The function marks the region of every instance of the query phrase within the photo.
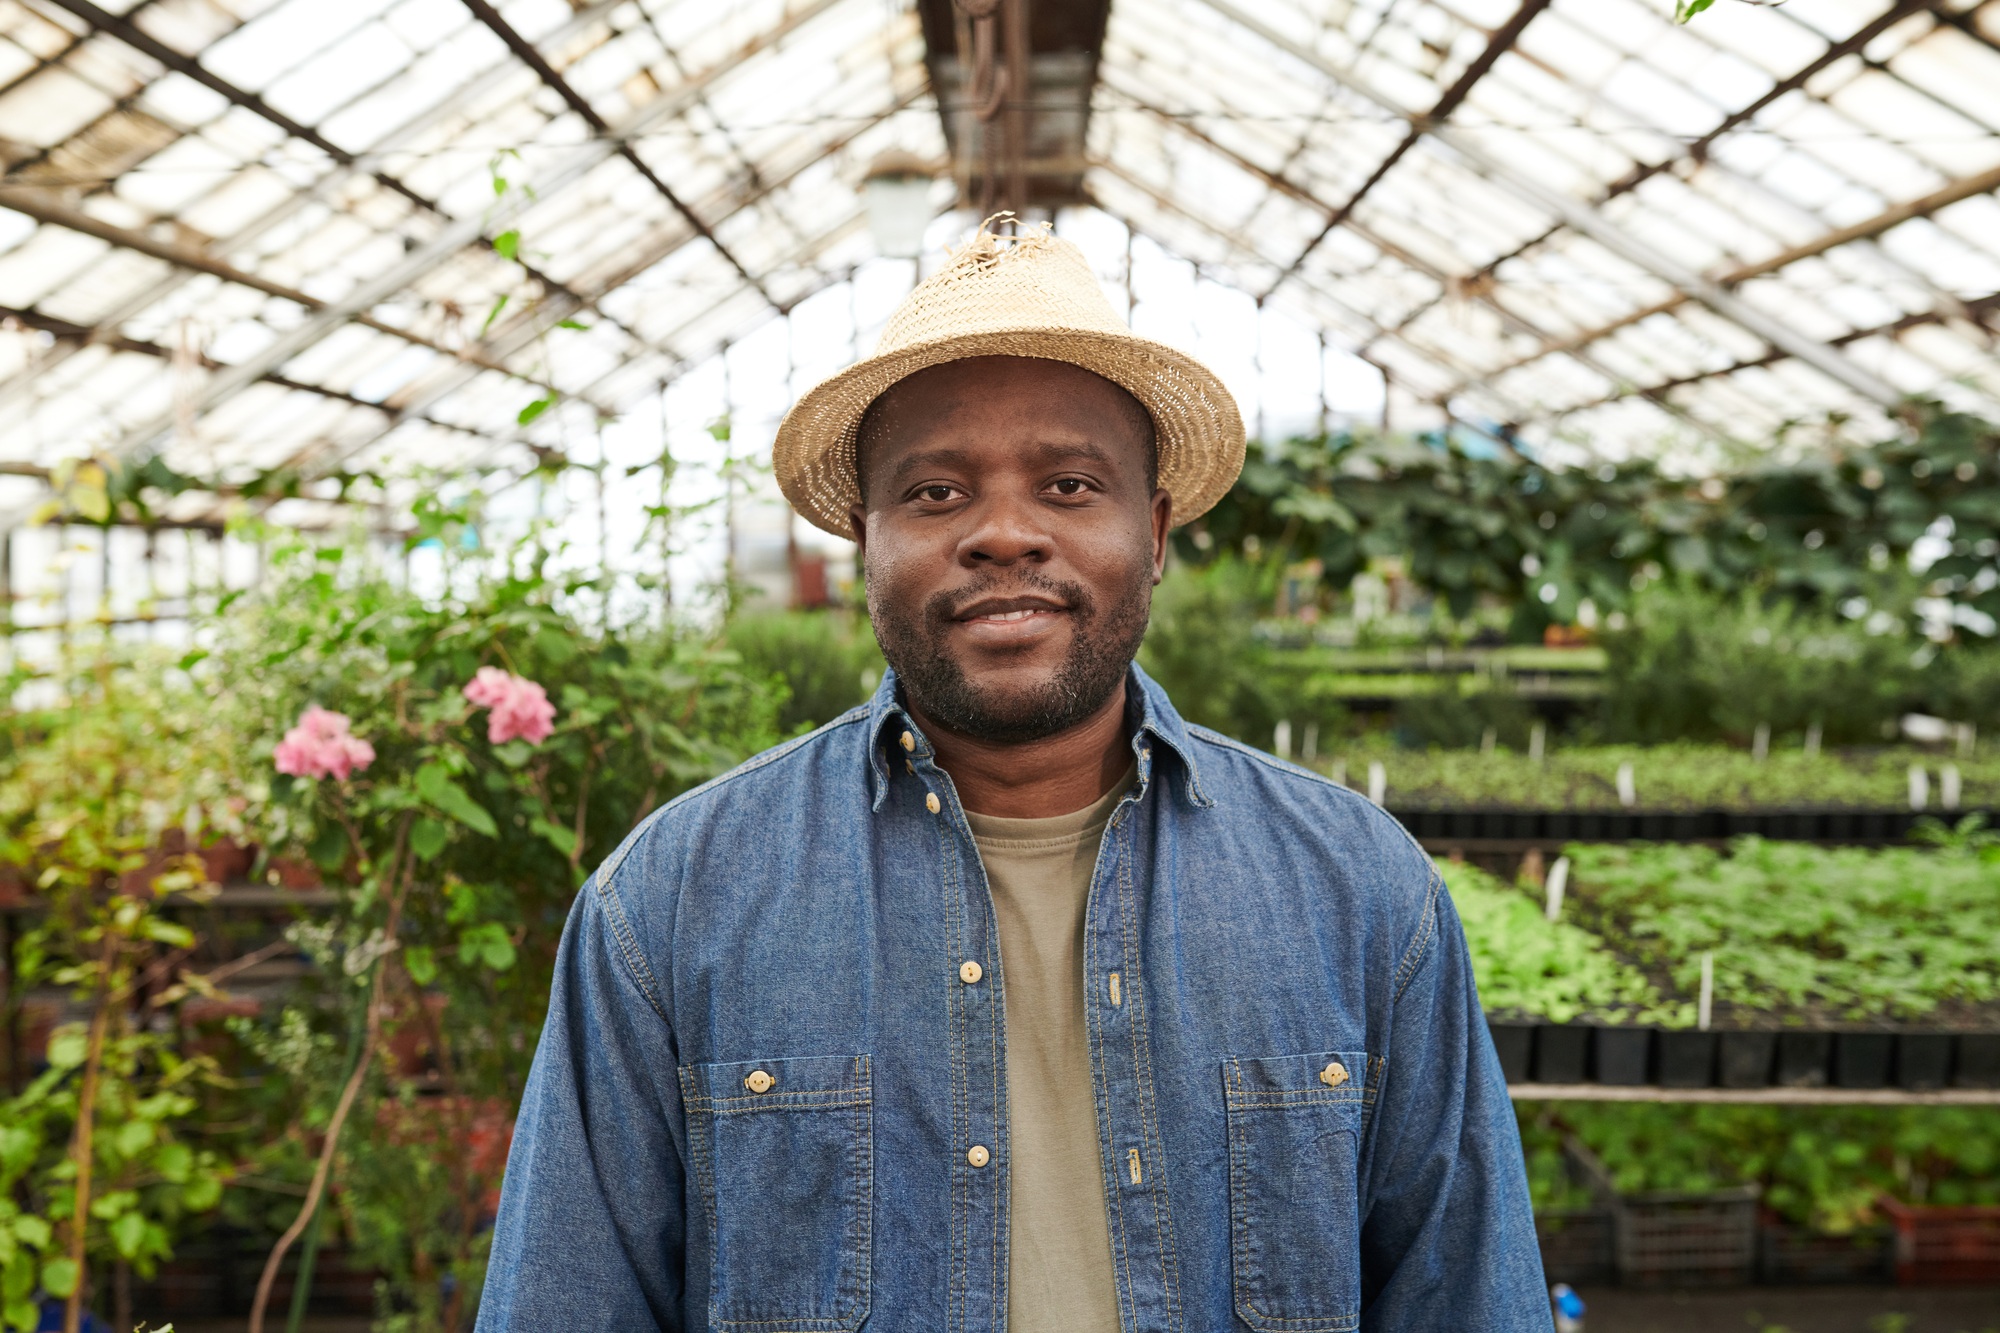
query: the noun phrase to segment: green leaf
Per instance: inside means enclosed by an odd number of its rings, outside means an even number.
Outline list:
[[[194,1164],[194,1153],[184,1144],[170,1143],[163,1146],[153,1159],[153,1168],[159,1176],[170,1183],[181,1184],[188,1180]]]
[[[119,1126],[112,1136],[113,1146],[123,1156],[134,1157],[150,1146],[155,1138],[157,1127],[153,1122],[145,1120],[130,1120]]]
[[[587,331],[591,326],[571,318],[559,321],[556,327],[564,329],[579,331]]]
[[[109,1230],[118,1252],[123,1259],[130,1260],[136,1258],[146,1237],[147,1226],[145,1217],[139,1211],[131,1211],[124,1214],[111,1224]]]
[[[517,424],[525,426],[531,423],[542,415],[556,403],[556,396],[552,393],[539,398],[523,407],[517,414]]]
[[[501,258],[511,261],[517,260],[520,237],[518,229],[511,229],[493,237],[492,248]]]
[[[435,981],[438,970],[435,952],[430,946],[416,945],[403,949],[403,960],[405,969],[411,978],[420,986],[428,986]]]
[[[332,872],[338,870],[346,861],[349,845],[345,834],[338,824],[330,822],[320,827],[308,849],[308,858],[323,871]]]
[[[484,338],[489,330],[504,310],[509,302],[510,298],[508,294],[502,294],[494,302],[490,308],[481,326],[478,337]]]
[[[214,1208],[221,1198],[222,1182],[218,1175],[205,1174],[196,1177],[182,1188],[182,1201],[191,1212],[202,1212]]]
[[[69,1069],[79,1067],[85,1062],[88,1052],[87,1038],[83,1032],[76,1030],[67,1030],[52,1036],[48,1044],[47,1053],[49,1065],[56,1069]]]
[[[75,1290],[80,1274],[79,1265],[69,1258],[53,1258],[44,1263],[41,1272],[43,1286],[51,1295],[65,1299]]]
[[[465,929],[460,935],[459,956],[461,963],[468,965],[479,963],[494,971],[505,971],[511,968],[516,958],[516,950],[504,927],[496,922],[486,922]]]
[[[555,847],[565,858],[574,856],[577,843],[575,835],[572,830],[543,819],[537,818],[531,822],[531,830]]]
[[[25,1298],[9,1299],[5,1307],[4,1315],[9,1329],[25,1333],[36,1328],[39,1323],[39,1309],[33,1301]]]
[[[422,766],[416,775],[415,784],[420,796],[445,814],[486,837],[497,837],[498,829],[490,813],[475,802],[450,776],[442,764],[433,761]]]
[[[1696,15],[1710,8],[1715,0],[1676,0],[1675,18],[1677,22],[1684,24]]]
[[[146,938],[178,948],[192,948],[196,939],[194,932],[184,925],[155,917],[147,917],[142,925],[142,934]]]
[[[448,827],[441,822],[427,817],[417,820],[411,831],[411,847],[420,860],[431,861],[444,849],[448,839]]]
[[[52,1236],[52,1228],[48,1221],[38,1216],[24,1214],[14,1219],[12,1228],[15,1238],[22,1244],[38,1250],[47,1248]]]

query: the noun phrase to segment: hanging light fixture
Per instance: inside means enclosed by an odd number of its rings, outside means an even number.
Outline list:
[[[917,258],[921,253],[925,231],[933,216],[930,198],[935,171],[932,165],[914,153],[894,148],[879,155],[867,168],[862,188],[871,234],[880,255],[892,258]]]

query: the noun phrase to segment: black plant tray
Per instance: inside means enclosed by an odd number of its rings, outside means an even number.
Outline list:
[[[1541,1022],[1495,1016],[1487,1020],[1504,1075],[1510,1083],[1707,1088],[1819,1087],[1929,1091],[1951,1088],[2000,1089],[2000,1033],[1889,1029],[1811,1030],[1695,1030]]]
[[[1567,811],[1475,808],[1403,809],[1391,806],[1390,813],[1419,839],[1447,844],[1453,840],[1537,842],[1716,841],[1752,834],[1769,839],[1844,844],[1890,843],[1906,840],[1917,823],[1928,815],[1953,823],[1971,813],[1983,813],[1990,824],[1997,822],[1994,811],[1827,810]]]

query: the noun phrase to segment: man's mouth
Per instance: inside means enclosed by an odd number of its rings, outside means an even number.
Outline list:
[[[1072,609],[1063,602],[1046,596],[1019,596],[1007,598],[986,598],[973,602],[952,618],[972,642],[996,648],[1022,646],[1039,642],[1061,624]]]
[[[1069,608],[1065,604],[1044,598],[1017,597],[1004,599],[981,599],[957,614],[955,618],[963,623],[1010,624],[1028,621],[1036,617],[1066,612]]]

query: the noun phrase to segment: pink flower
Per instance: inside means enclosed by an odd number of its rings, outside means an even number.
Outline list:
[[[556,707],[549,701],[542,685],[489,665],[481,668],[463,690],[464,696],[476,706],[490,708],[488,735],[492,743],[499,744],[518,738],[537,745],[552,734]]]
[[[371,743],[350,733],[350,720],[346,715],[314,705],[305,710],[296,726],[286,733],[274,750],[276,768],[287,775],[318,778],[330,776],[343,780],[371,765],[376,756]]]

